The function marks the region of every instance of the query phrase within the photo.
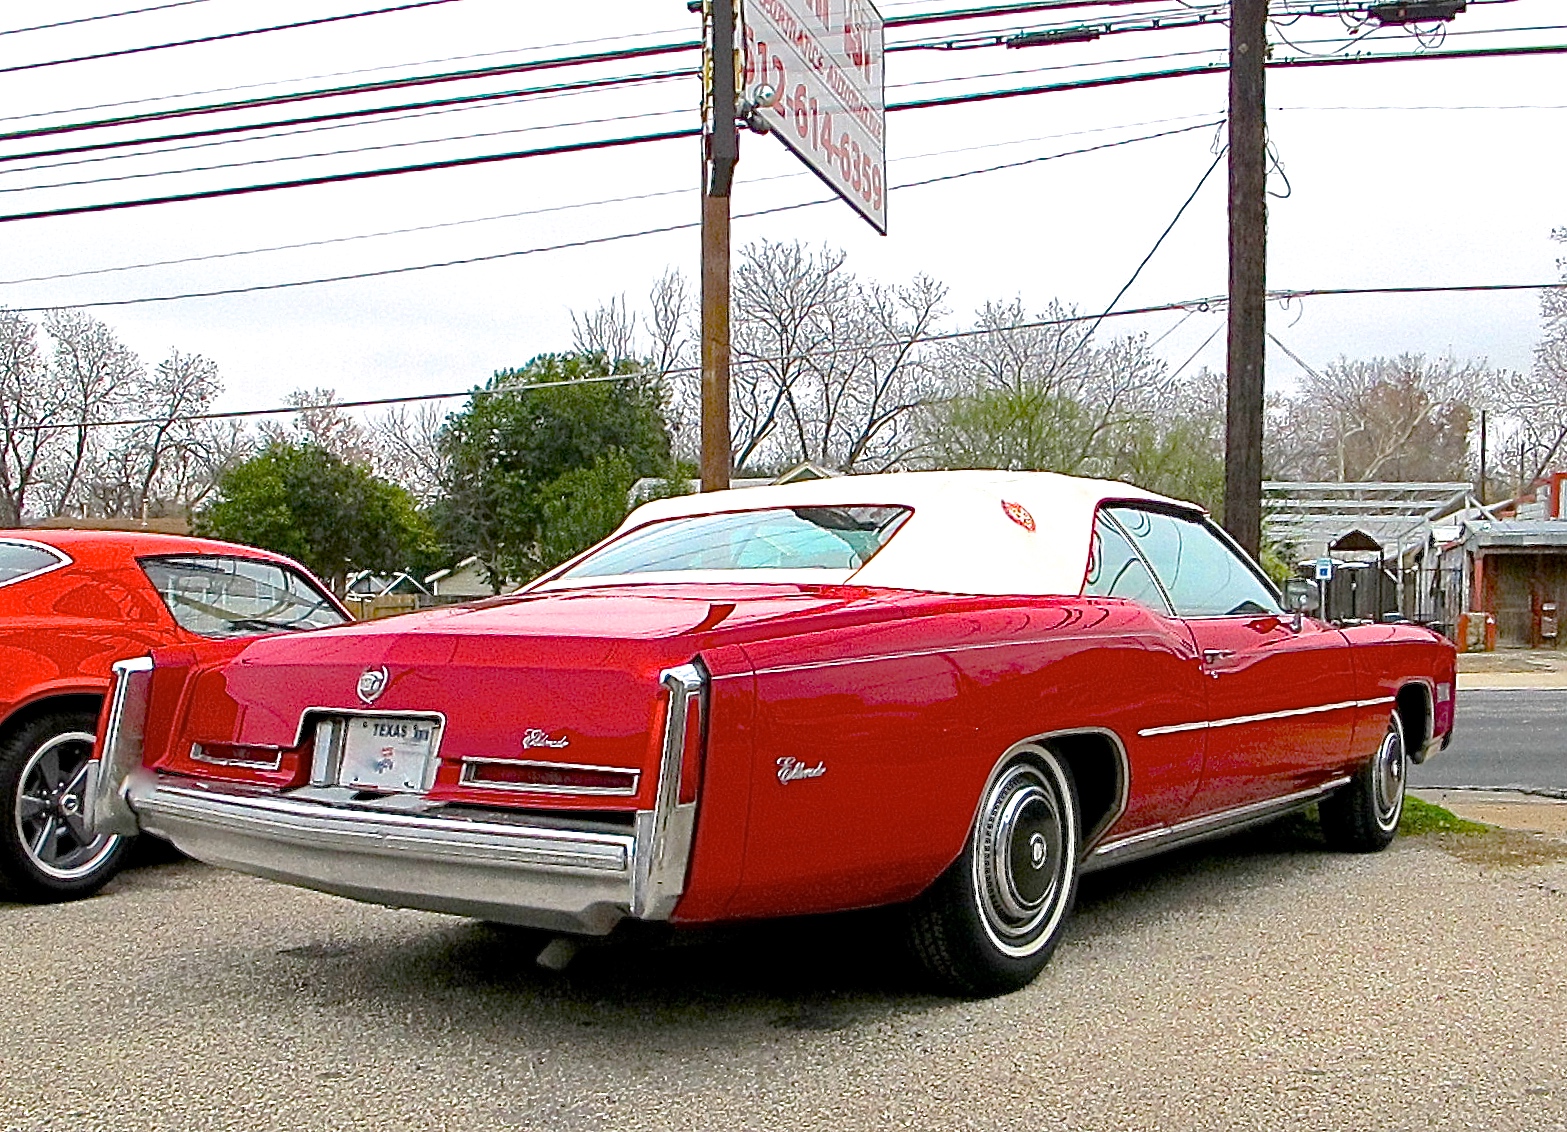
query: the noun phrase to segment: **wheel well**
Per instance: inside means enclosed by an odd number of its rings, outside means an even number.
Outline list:
[[[18,708],[0,724],[0,741],[7,739],[21,728],[41,717],[61,712],[74,711],[84,711],[96,716],[102,709],[104,698],[100,695],[89,693],[73,693],[50,696],[28,703]]]
[[[1108,732],[1092,731],[1049,736],[1044,743],[1065,761],[1072,774],[1078,797],[1083,829],[1083,848],[1085,852],[1104,834],[1125,809],[1128,785],[1126,756],[1118,740]]]
[[[1431,735],[1432,714],[1430,689],[1426,684],[1417,682],[1403,685],[1396,694],[1396,708],[1404,735],[1406,746],[1418,753],[1425,745]]]

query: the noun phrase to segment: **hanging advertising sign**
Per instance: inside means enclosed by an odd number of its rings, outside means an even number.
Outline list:
[[[887,180],[885,161],[884,20],[869,0],[744,0],[745,91],[756,105],[755,117],[883,235],[887,233]]]

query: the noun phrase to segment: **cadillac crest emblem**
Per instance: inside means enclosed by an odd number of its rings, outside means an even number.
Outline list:
[[[375,669],[368,669],[361,673],[356,686],[356,694],[364,704],[371,705],[383,694],[389,682],[389,674],[387,668],[383,666]]]

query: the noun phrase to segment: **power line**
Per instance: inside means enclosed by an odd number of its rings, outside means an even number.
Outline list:
[[[411,234],[550,213],[687,194],[696,191],[691,186],[675,188],[429,224],[276,245],[28,277],[0,279],[0,286],[88,277],[169,266],[176,266]],[[893,164],[956,154],[1160,125],[1197,118],[1204,119],[1192,129],[1203,128],[1219,123],[1210,114],[1128,123],[1076,131],[911,154],[895,160]],[[977,170],[970,170],[900,184],[901,189],[1042,162],[1062,155],[1050,154]],[[807,170],[746,180],[751,185],[810,176]],[[1151,139],[1169,134],[1145,135]]]
[[[125,427],[195,421],[249,419],[314,411],[374,408],[423,402],[505,394],[577,384],[635,380],[697,373],[699,366],[672,367],[661,375],[644,372],[488,389],[476,387],[454,391],[255,409],[67,423],[51,422],[28,426],[21,431],[53,431],[83,428]],[[1180,311],[1208,311],[1224,306],[1223,297],[1207,297],[1128,308],[1099,315],[1070,315],[1015,323],[1009,326],[979,328],[921,336],[922,344],[1076,324],[1107,318],[1131,317]],[[1321,297],[1421,293],[1445,293],[1547,289],[1564,285],[1556,282],[1287,290],[1270,292],[1270,297]],[[813,357],[899,346],[900,342],[884,341],[813,352]],[[1212,341],[1212,334],[1197,353]]]
[[[152,197],[0,215],[0,223],[114,211],[170,203],[185,203],[303,187],[342,183],[421,172],[470,167],[522,159],[608,149],[640,144],[701,136],[699,127],[653,133],[554,145],[522,150],[299,178]]]
[[[0,74],[23,72],[75,63],[103,60],[189,46],[200,45],[282,31],[304,28],[452,3],[458,0],[413,0],[411,2],[380,8],[232,32],[222,33],[202,37],[44,61],[0,67]]]
[[[1212,64],[1052,84],[1000,89],[925,99],[887,106],[888,111],[953,106],[1043,93],[1100,88],[1150,81],[1227,73],[1227,63]],[[1506,48],[1477,48],[1425,53],[1392,53],[1345,58],[1271,60],[1267,65],[1269,70],[1302,67],[1323,67],[1455,59],[1494,58],[1567,54],[1567,45],[1532,45]]]
[[[1115,307],[1135,282],[1190,206],[1195,200],[1224,157],[1227,150],[1221,147],[1210,165],[1141,261],[1130,277],[1107,306],[1104,313],[1090,327],[1080,340],[1065,364],[1070,364],[1082,350],[1103,320]]]
[[[647,379],[651,377],[698,373],[699,366],[681,366],[668,369],[661,375],[642,372],[493,388],[471,387],[465,390],[247,410],[221,411],[158,417],[126,418],[93,422],[45,423],[29,426],[22,431],[55,431],[69,429],[123,427],[179,422],[249,419],[324,410],[362,409],[479,396],[490,396],[571,385]],[[1013,332],[1089,321],[1096,316],[1070,315],[1007,326],[939,333],[923,336],[921,342],[950,341],[1002,332]],[[1166,303],[1112,313],[1109,317],[1145,315],[1185,309],[1191,303]],[[900,345],[895,342],[875,342],[834,350],[814,352],[813,357]]]
[[[0,133],[0,142],[5,142],[238,111],[456,82],[654,57],[690,50],[700,44],[682,42],[558,57],[330,87],[156,111],[106,117],[87,121],[37,127]],[[455,0],[425,0],[446,3]]]
[[[205,291],[50,306],[7,308],[18,312],[33,313],[54,309],[74,309],[123,306],[201,298],[210,298],[384,277],[442,268],[464,266],[553,251],[566,250],[691,229],[700,226],[698,221],[690,221],[536,247],[435,262],[308,279],[249,285]],[[1004,163],[891,186],[896,191],[1072,156],[1081,155],[1212,126],[1212,121],[1194,126],[1116,141],[1021,161]],[[835,198],[821,198],[735,214],[737,219],[764,216],[832,203]]]
[[[515,99],[552,96],[690,77],[697,73],[693,68],[668,71],[577,80],[561,83],[375,107],[330,112],[269,121],[180,132],[144,138],[125,139],[0,155],[0,163],[30,159],[70,155],[246,133],[251,131],[349,121],[434,109],[502,102]]]
[[[421,138],[371,145],[275,156],[176,169],[167,169],[0,188],[0,194],[24,193],[45,190],[124,182],[240,168],[247,168],[331,157],[371,153],[412,147],[436,145],[593,125],[620,123],[689,114],[687,107],[564,122],[552,122],[467,134],[449,134],[432,138]],[[0,169],[0,174],[14,171]]]
[[[475,156],[186,193],[0,215],[0,223],[112,211],[153,205],[196,201],[494,163],[531,157],[552,155],[698,136],[701,130],[694,128],[504,153]],[[1148,81],[1224,73],[1228,67],[1219,64],[968,93],[889,104],[887,112],[961,105],[1035,94],[1108,87]],[[1339,59],[1298,59],[1269,62],[1269,68],[1340,66],[1381,63],[1567,54],[1567,45],[1538,45],[1521,47],[1464,49],[1445,52],[1382,55]]]
[[[0,36],[52,29],[182,7],[200,3],[206,3],[210,0],[173,0],[169,2],[145,7],[59,21],[26,27],[0,30]]]
[[[259,90],[303,82],[315,83],[326,79],[343,78],[415,67],[421,67],[537,51],[678,34],[681,29],[631,33],[615,36],[604,36],[503,50],[418,60],[273,80],[145,97],[141,98],[75,106],[0,117],[0,122],[6,122],[171,101],[180,98],[192,98]],[[192,4],[207,0],[184,0]]]

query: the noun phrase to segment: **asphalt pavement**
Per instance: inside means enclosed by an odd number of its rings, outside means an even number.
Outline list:
[[[0,948],[8,975],[0,1040],[0,1129],[206,1130],[523,1129],[1011,1129],[1034,1126],[1128,1130],[1567,1130],[1567,995],[1552,993],[1567,965],[1567,843],[1507,833],[1403,837],[1381,855],[1334,854],[1298,819],[1242,837],[1087,877],[1077,913],[1053,962],[1030,988],[1003,998],[968,1003],[924,994],[902,969],[875,916],[756,925],[672,945],[633,939],[582,954],[563,975],[538,970],[518,933],[456,918],[380,909],[178,861],[127,872],[96,899],[52,907],[0,906]]]
[[[1459,787],[1518,790],[1567,797],[1567,688],[1464,688],[1461,682],[1457,697],[1454,737],[1447,751],[1435,752],[1425,764],[1411,768],[1410,784],[1418,788]]]

